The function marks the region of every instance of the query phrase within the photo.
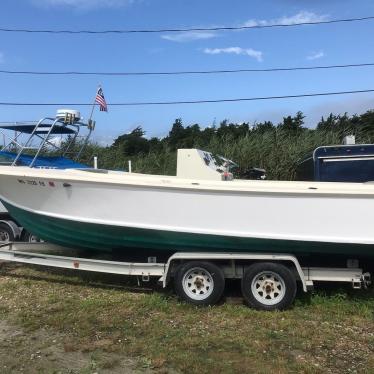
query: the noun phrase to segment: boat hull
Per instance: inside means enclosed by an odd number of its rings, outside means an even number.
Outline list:
[[[291,253],[299,255],[310,255],[314,254],[368,257],[373,256],[374,246],[362,244],[318,242],[304,241],[237,237],[217,235],[200,234],[170,231],[125,227],[79,222],[36,214],[16,207],[4,202],[5,205],[12,216],[31,232],[43,239],[63,246],[101,251],[113,251],[126,253],[129,248],[156,250],[168,252],[185,251],[221,251],[246,252],[251,251],[256,252]]]
[[[43,239],[64,246],[85,248],[95,250],[116,250],[125,253],[131,248],[140,248],[167,251],[209,251],[291,253],[300,255],[327,254],[348,256],[352,258],[374,256],[374,185],[285,182],[217,182],[186,180],[161,176],[144,177],[123,173],[98,174],[82,171],[56,170],[40,170],[17,167],[13,168],[3,166],[0,171],[0,197],[12,216],[29,231]]]

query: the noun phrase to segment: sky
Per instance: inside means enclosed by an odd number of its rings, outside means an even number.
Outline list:
[[[184,125],[199,123],[203,128],[226,119],[235,122],[281,121],[283,116],[295,114],[299,110],[305,113],[307,126],[313,127],[321,117],[331,113],[361,113],[374,108],[374,93],[340,96],[230,103],[133,107],[111,107],[110,102],[166,101],[223,99],[369,89],[374,89],[374,67],[344,69],[288,72],[201,75],[109,77],[105,76],[54,76],[0,75],[0,102],[22,102],[89,103],[93,101],[98,85],[102,85],[109,107],[108,114],[95,110],[94,117],[97,123],[94,139],[101,144],[110,144],[118,135],[126,133],[141,125],[148,136],[165,136],[176,118],[182,118]],[[0,70],[71,71],[96,71],[119,72],[242,69],[367,63],[374,63],[374,20],[351,23],[232,31],[147,34],[71,35],[10,33],[0,32]],[[91,30],[180,28],[253,25],[277,23],[290,23],[374,16],[374,2],[370,0],[184,0],[2,0],[0,28]],[[0,121],[36,120],[46,116],[53,116],[58,107],[22,107],[0,106]],[[89,117],[90,107],[73,107],[80,110],[85,119]]]

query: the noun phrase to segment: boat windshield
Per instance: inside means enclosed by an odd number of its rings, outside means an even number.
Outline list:
[[[205,159],[205,156],[204,159],[208,167],[212,161],[214,165],[216,170],[220,172],[228,171],[232,171],[238,168],[238,164],[237,164],[233,161],[222,156],[210,153],[209,156],[212,159]]]

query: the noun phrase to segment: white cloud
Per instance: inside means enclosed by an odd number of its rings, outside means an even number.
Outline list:
[[[136,0],[30,0],[35,4],[39,6],[48,7],[67,7],[86,10],[97,8],[117,8],[121,7],[126,6],[134,2]]]
[[[277,19],[267,20],[261,20],[251,19],[243,23],[238,25],[239,27],[244,26],[266,26],[275,24],[280,25],[291,24],[306,23],[323,21],[328,20],[329,17],[326,15],[318,15],[312,12],[305,11],[301,11],[293,16],[285,16]],[[201,40],[214,38],[220,35],[217,31],[211,30],[213,31],[208,30],[206,31],[190,31],[166,34],[161,36],[161,38],[167,40],[177,42],[187,42],[197,40]],[[79,1],[77,0],[43,0],[46,1],[57,1],[61,2],[66,1]],[[209,26],[204,26],[201,28],[209,28]],[[220,27],[218,24],[214,27]]]
[[[4,55],[1,51],[0,53],[0,64],[4,63],[5,61]]]
[[[277,19],[267,20],[259,20],[251,19],[245,22],[243,26],[251,27],[258,26],[281,25],[289,24],[310,23],[316,22],[325,21],[329,18],[327,15],[318,15],[312,12],[305,11],[301,11],[293,16],[285,16]]]
[[[186,31],[188,32],[183,32],[172,34],[166,34],[161,36],[161,38],[167,40],[177,42],[187,42],[195,40],[202,40],[214,38],[218,34],[212,31]]]
[[[325,56],[324,52],[322,51],[316,51],[318,52],[314,52],[307,56],[307,60],[314,60],[319,59]]]
[[[255,50],[251,48],[247,48],[247,49],[239,47],[229,47],[227,48],[206,48],[204,49],[204,53],[213,55],[222,54],[230,54],[243,55],[248,56],[254,58],[259,62],[263,61],[263,53],[260,51]]]

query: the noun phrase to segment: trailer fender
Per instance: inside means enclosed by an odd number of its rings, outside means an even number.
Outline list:
[[[4,224],[9,227],[12,232],[15,239],[19,239],[21,232],[21,230],[15,222],[8,220],[0,220],[0,224]]]
[[[294,270],[298,280],[301,282],[304,292],[307,292],[310,287],[303,271],[298,260],[294,255],[288,254],[279,254],[241,253],[210,253],[196,252],[192,253],[188,252],[178,252],[171,256],[168,260],[165,266],[165,272],[159,281],[161,282],[164,289],[167,285],[171,275],[171,271],[175,262],[196,261],[209,261],[214,262],[222,260],[237,260],[255,262],[269,261],[274,262],[288,263],[293,271]]]

